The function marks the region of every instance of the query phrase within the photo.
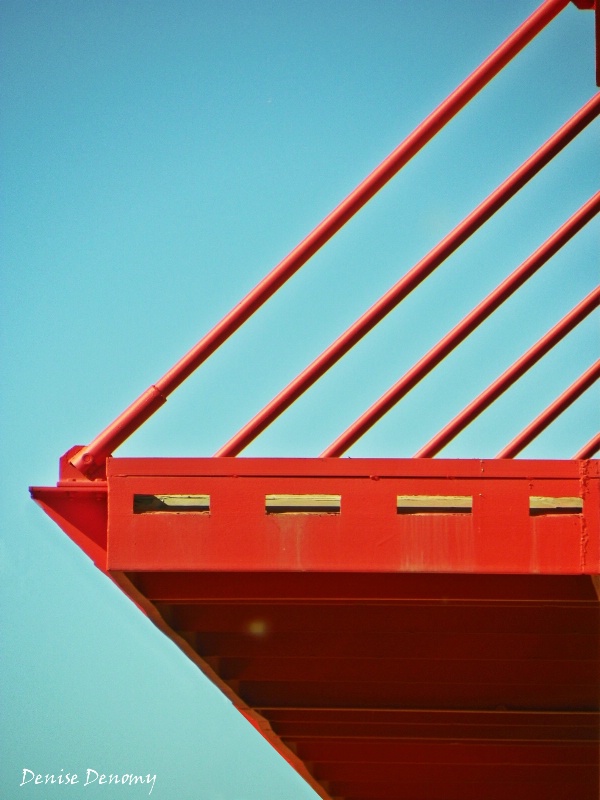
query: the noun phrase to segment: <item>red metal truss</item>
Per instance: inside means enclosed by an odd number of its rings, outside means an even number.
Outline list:
[[[600,446],[598,433],[569,461],[512,460],[514,456],[599,377],[598,361],[499,454],[488,461],[431,458],[599,305],[600,287],[590,293],[411,459],[337,459],[600,211],[600,194],[596,194],[459,323],[317,459],[250,459],[234,457],[394,308],[600,114],[600,93],[589,101],[212,458],[158,459],[114,458],[111,453],[162,405],[167,397],[349,220],[569,2],[547,0],[206,336],[87,446],[75,445],[61,459],[58,486],[31,488],[33,498],[86,554],[201,669],[324,800],[595,800],[600,793],[600,461],[590,460]],[[580,0],[580,8],[598,8],[591,0]]]

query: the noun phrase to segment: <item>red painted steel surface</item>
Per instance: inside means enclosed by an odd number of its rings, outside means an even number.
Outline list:
[[[108,570],[229,571],[424,572],[590,574],[600,573],[600,534],[588,520],[590,498],[597,493],[598,477],[597,462],[543,462],[352,459],[109,459],[108,466],[109,505],[107,566]],[[266,513],[265,502],[268,495],[340,495],[340,513]],[[134,496],[210,495],[210,511],[134,513]],[[472,498],[472,509],[466,513],[397,513],[397,496],[462,496]],[[584,512],[530,516],[529,497],[582,497]]]
[[[573,457],[575,459],[591,459],[600,449],[600,431],[582,447]]]
[[[322,797],[348,800],[559,799],[597,800],[598,792],[598,734],[600,722],[600,602],[591,576],[600,573],[600,463],[596,461],[475,461],[368,459],[207,459],[109,459],[107,482],[78,482],[65,466],[58,487],[32,490],[33,496],[160,629],[167,633]],[[340,496],[335,513],[267,513],[266,496],[284,496],[287,509],[292,495]],[[427,506],[434,497],[473,497],[472,511],[397,513],[398,496],[427,496],[418,502]],[[210,511],[149,510],[148,497],[200,496]],[[529,508],[542,498],[562,498],[563,509]]]

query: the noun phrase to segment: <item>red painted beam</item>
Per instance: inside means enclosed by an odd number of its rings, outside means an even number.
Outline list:
[[[500,637],[493,635],[435,632],[434,638],[427,633],[407,633],[382,640],[381,634],[361,632],[360,647],[375,658],[403,658],[409,651],[415,658],[426,659],[475,660],[482,657],[501,660],[510,652],[513,659],[524,660],[528,658],[555,659],[562,653],[568,653],[574,661],[598,659],[598,643],[597,628],[586,634],[565,634],[555,635],[550,631],[533,634],[506,634]],[[237,658],[296,658],[299,653],[326,658],[331,657],[352,658],[357,653],[357,638],[352,630],[343,630],[325,639],[320,631],[300,631],[284,633],[272,633],[263,637],[242,633],[206,633],[197,641],[202,657]],[[304,696],[299,698],[287,697],[286,701],[280,697],[277,702],[255,701],[254,705],[261,708],[287,706],[312,708],[322,704],[320,700]],[[419,708],[418,703],[410,701],[404,707],[399,696],[387,705],[391,708]],[[350,699],[346,707],[353,708],[377,707],[359,704]],[[573,710],[595,711],[585,703],[582,708]],[[523,709],[534,708],[525,702],[519,706]],[[331,707],[342,707],[341,703],[331,701]],[[553,708],[551,698],[547,698],[549,711]],[[597,682],[592,687],[598,692]],[[421,690],[427,691],[424,682]]]
[[[547,601],[508,601],[504,602],[447,600],[442,604],[439,599],[426,601],[402,600],[386,601],[382,599],[369,601],[346,599],[316,602],[237,603],[225,602],[157,604],[158,609],[167,615],[171,624],[178,630],[261,636],[270,632],[285,633],[301,631],[320,632],[341,630],[351,619],[356,629],[361,628],[374,634],[393,629],[417,632],[453,633],[488,634],[492,629],[495,633],[532,634],[539,632],[548,616]],[[584,602],[555,603],[552,613],[553,632],[557,634],[589,634],[600,621],[597,603],[592,600]],[[253,623],[264,621],[264,631],[253,633]],[[510,660],[518,657],[508,652],[504,658]],[[366,655],[357,652],[357,657]]]
[[[600,431],[578,451],[573,457],[573,459],[591,459],[600,449]]]
[[[248,573],[174,572],[129,572],[128,577],[150,601],[157,603],[175,603],[218,602],[226,599],[240,603],[289,601],[316,602],[343,598],[366,602],[375,600],[429,602],[451,598],[455,601],[551,602],[564,604],[577,604],[598,601],[589,576],[519,575],[437,574],[433,583],[430,575],[415,573],[295,573],[257,572]]]
[[[411,742],[392,740],[381,741],[362,738],[348,741],[304,741],[298,747],[298,753],[302,759],[317,764],[325,762],[328,766],[345,765],[349,775],[352,764],[373,775],[374,782],[378,780],[376,773],[378,765],[395,769],[401,765],[427,764],[432,765],[496,765],[510,766],[527,765],[537,767],[545,765],[564,766],[594,766],[597,757],[595,744],[590,742],[573,743],[503,742],[453,742],[423,741]]]
[[[592,471],[583,481],[577,462],[542,462],[397,460],[207,459],[110,460],[109,468],[108,568],[126,571],[210,571],[228,572],[301,571],[330,572],[533,572],[567,574],[592,573],[600,568],[599,532],[590,535],[589,543],[581,549],[586,516],[594,511],[589,505],[560,514],[530,515],[530,496],[582,497],[588,484],[597,482],[597,465],[591,461]],[[134,496],[168,495],[209,495],[211,511],[196,513],[134,513]],[[267,514],[266,498],[271,495],[334,495],[341,499],[338,513]],[[456,496],[472,498],[472,507],[459,512],[397,513],[397,496]]]
[[[280,736],[298,741],[374,737],[378,739],[455,740],[459,731],[461,741],[502,741],[508,739],[527,741],[597,741],[600,722],[600,712],[556,712],[495,710],[379,709],[328,709],[280,708],[268,710],[270,722]]]
[[[431,768],[428,769],[429,779],[413,779],[408,776],[399,781],[381,781],[375,785],[367,783],[337,781],[330,783],[330,791],[337,800],[385,800],[461,800],[534,800],[598,800],[598,781],[589,782],[574,769],[566,779],[557,779],[557,775],[542,776],[538,775],[539,780],[535,782],[519,779],[508,779],[500,767],[492,773],[479,778],[475,777],[461,780],[442,774],[438,782]]]

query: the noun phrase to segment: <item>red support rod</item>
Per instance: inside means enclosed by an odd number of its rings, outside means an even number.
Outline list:
[[[332,443],[321,455],[321,457],[336,457],[341,455],[359,439],[380,419],[409,392],[540,268],[590,220],[600,211],[600,192],[598,192],[567,221],[509,276],[444,337]]]
[[[232,456],[238,454],[272,422],[339,360],[405,298],[413,290],[532,178],[585,127],[600,114],[600,93],[597,93],[540,148],[513,173],[452,231],[302,372],[216,453],[215,456]]]
[[[414,457],[419,458],[433,457],[487,408],[584,319],[600,305],[600,286],[594,290],[562,319],[508,369],[487,388],[421,449]]]
[[[573,460],[591,459],[600,449],[600,432],[599,432],[589,441],[573,456]]]
[[[103,467],[104,459],[127,438],[166,401],[167,397],[256,311],[350,219],[488,83],[548,24],[565,8],[570,0],[545,0],[535,12],[526,20],[462,83],[334,210],[321,223],[162,378],[147,390],[88,445],[80,450],[71,460],[71,464],[84,474],[92,475]]]
[[[497,458],[513,458],[529,444],[542,432],[565,410],[589,388],[600,376],[600,360],[598,360],[516,437],[504,448],[498,453]]]

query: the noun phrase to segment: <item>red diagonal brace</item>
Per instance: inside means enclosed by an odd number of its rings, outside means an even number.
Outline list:
[[[600,360],[598,360],[549,406],[516,437],[504,448],[498,453],[497,458],[513,458],[541,433],[565,410],[589,388],[600,376]]]
[[[167,397],[260,307],[355,214],[497,74],[548,24],[568,5],[569,0],[545,0],[537,10],[526,20],[380,164],[377,168],[226,316],[160,380],[143,394],[89,444],[71,458],[71,464],[85,475],[92,476],[103,469],[105,458],[122,443],[165,401]]]
[[[510,367],[421,449],[414,457],[418,458],[433,457],[465,428],[575,327],[600,304],[600,286],[594,290]]]
[[[452,231],[319,356],[216,453],[216,457],[237,455],[371,330],[429,275],[532,178],[600,112],[600,92],[589,101],[540,148],[514,172]]]
[[[600,211],[600,191],[585,204],[508,277],[407,372],[322,453],[320,457],[333,457],[341,455],[358,440],[380,419],[405,396],[451,352],[462,342],[540,268],[590,220]]]
[[[573,457],[574,460],[578,460],[591,459],[600,449],[600,431],[595,436],[584,445]]]

